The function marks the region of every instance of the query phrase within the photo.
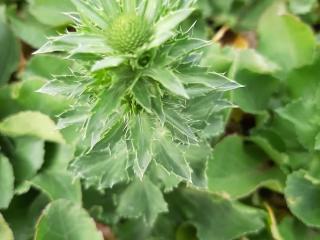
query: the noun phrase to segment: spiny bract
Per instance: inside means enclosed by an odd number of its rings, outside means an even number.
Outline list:
[[[40,91],[50,94],[63,94],[74,100],[68,111],[60,115],[59,125],[69,140],[76,145],[78,149],[76,159],[70,167],[75,174],[85,179],[86,184],[101,189],[110,188],[117,184],[126,183],[131,194],[132,189],[139,191],[136,178],[147,184],[148,188],[143,190],[157,191],[161,194],[159,188],[168,191],[175,187],[182,181],[198,186],[206,187],[205,167],[210,147],[206,142],[207,138],[217,137],[209,130],[222,125],[224,120],[220,110],[232,106],[224,97],[224,92],[237,88],[238,84],[219,74],[211,71],[206,67],[201,65],[202,49],[210,44],[208,42],[190,37],[190,30],[184,30],[179,26],[193,11],[193,1],[179,0],[136,0],[92,0],[88,1],[72,0],[78,11],[78,15],[72,14],[76,31],[68,33],[52,39],[40,49],[38,53],[58,52],[66,54],[72,64],[70,75],[58,76],[46,84]]]

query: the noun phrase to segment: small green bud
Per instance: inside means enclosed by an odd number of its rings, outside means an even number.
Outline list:
[[[117,17],[111,24],[111,25],[106,32],[107,34],[107,40],[109,45],[114,49],[122,53],[132,53],[138,48],[145,44],[149,39],[151,35],[151,30],[150,26],[146,20],[142,16],[138,16],[134,14],[124,14]]]

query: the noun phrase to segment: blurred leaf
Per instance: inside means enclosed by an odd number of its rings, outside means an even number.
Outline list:
[[[281,191],[283,187],[283,183],[285,179],[285,175],[275,166],[270,165],[268,155],[261,150],[256,145],[244,142],[239,136],[231,136],[226,138],[216,145],[214,152],[213,157],[209,162],[207,171],[208,177],[208,186],[210,191],[232,199],[239,198],[249,195],[253,191],[262,186],[268,187],[277,191]]]
[[[316,148],[316,138],[320,131],[319,114],[320,110],[317,98],[311,96],[307,98],[296,100],[291,102],[283,108],[277,109],[279,116],[287,120],[293,124],[295,133],[297,138],[302,145],[308,149],[312,150]]]
[[[135,218],[142,217],[145,222],[149,225],[153,225],[154,222],[159,214],[163,212],[167,211],[167,205],[160,190],[146,177],[142,180],[136,180],[131,183],[130,184],[121,195],[119,203],[117,210],[120,216],[128,218]],[[133,207],[134,202],[135,206]]]
[[[9,161],[4,155],[0,154],[0,209],[6,208],[9,206],[10,202],[13,197],[14,193],[14,178],[13,169]],[[3,219],[1,219],[1,213],[0,216],[0,229],[3,229],[5,227],[4,224],[5,224]],[[0,230],[0,237],[2,231]]]
[[[233,203],[213,195],[200,191],[189,189],[180,189],[180,190],[171,194],[167,197],[172,215],[168,216],[174,219],[180,216],[184,216],[186,222],[195,226],[197,230],[197,235],[200,240],[221,240],[223,239],[228,240],[235,239],[247,234],[259,231],[264,227],[264,219],[265,215],[261,211],[247,207],[238,203]]]
[[[19,63],[20,57],[20,46],[18,42],[13,34],[7,25],[0,19],[0,53],[1,51],[0,58],[0,85],[4,84],[8,82],[12,73],[17,69]]]
[[[73,12],[75,9],[73,5],[70,0],[28,0],[29,4],[29,10],[32,15],[40,22],[46,25],[54,26],[55,27],[68,24],[71,23],[71,18],[65,15],[67,13]]]
[[[40,190],[49,197],[50,200],[52,201],[60,199],[66,199],[71,201],[75,203],[81,204],[81,186],[79,180],[74,180],[70,173],[66,172],[50,171],[46,171],[39,174],[31,180],[32,185]]]
[[[13,139],[14,147],[11,151],[12,163],[17,183],[21,183],[25,180],[28,180],[35,176],[38,170],[40,169],[44,162],[45,149],[44,148],[44,141],[33,137],[25,136],[24,137],[20,137]]]
[[[5,221],[5,220],[1,214],[0,212],[0,235],[2,240],[14,240],[13,234],[12,231],[9,226]]]
[[[281,233],[285,240],[298,240],[305,239],[320,240],[320,233],[315,230],[313,230],[309,228],[300,222],[296,219],[288,216],[283,219],[279,225],[279,229]]]
[[[47,36],[53,36],[57,35],[58,29],[52,28],[38,22],[35,18],[25,11],[18,15],[13,9],[8,9],[8,17],[11,24],[11,27],[15,34],[25,42],[34,48],[38,48],[42,46],[47,40]]]
[[[269,108],[270,100],[272,96],[277,89],[279,84],[277,79],[276,79],[270,75],[254,73],[246,70],[242,70],[237,73],[235,77],[239,83],[243,85],[244,87],[236,90],[234,93],[234,103],[240,107],[245,111],[251,113],[258,113],[268,109]]]
[[[13,137],[24,136],[33,136],[44,140],[51,141],[63,144],[65,142],[62,135],[57,129],[55,123],[47,116],[39,112],[27,111],[12,115],[0,122],[0,133]]]
[[[68,200],[56,200],[51,203],[46,207],[38,221],[37,225],[34,240],[56,240],[62,236],[67,239],[72,240],[103,240],[102,234],[98,231],[93,220],[90,217],[88,213],[78,205],[73,203]]]
[[[297,171],[288,176],[287,182],[285,190],[285,196],[289,207],[292,213],[303,222],[308,226],[312,227],[316,227],[320,228],[320,210],[319,206],[320,192],[320,181],[314,178],[304,171]]]
[[[309,12],[310,12],[317,2],[317,0],[289,0],[289,5],[292,12],[296,14],[305,14]]]
[[[295,68],[309,64],[313,61],[314,55],[314,51],[316,47],[316,40],[313,32],[311,28],[296,17],[288,14],[281,14],[283,4],[276,3],[266,11],[259,24],[258,31],[260,40],[258,50],[263,54],[282,67],[284,73],[285,73]]]

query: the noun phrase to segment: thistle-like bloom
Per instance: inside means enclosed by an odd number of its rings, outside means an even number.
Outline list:
[[[63,94],[75,100],[69,111],[61,114],[59,124],[67,136],[80,146],[77,152],[78,156],[71,168],[89,184],[103,189],[121,182],[127,182],[137,177],[141,179],[147,175],[152,182],[168,189],[180,181],[184,180],[190,183],[203,185],[198,179],[203,175],[205,164],[191,156],[194,151],[200,152],[208,147],[204,144],[204,138],[210,138],[217,127],[222,121],[218,111],[231,105],[223,99],[224,92],[239,87],[236,83],[219,74],[211,72],[201,65],[201,50],[208,45],[208,42],[190,37],[191,29],[184,31],[178,26],[193,12],[193,1],[179,0],[119,0],[72,0],[78,11],[69,15],[74,18],[74,31],[51,39],[37,53],[59,52],[74,62],[70,76],[58,76],[43,87],[40,91],[51,94]]]

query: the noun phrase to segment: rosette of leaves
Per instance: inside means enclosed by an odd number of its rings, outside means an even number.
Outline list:
[[[205,186],[205,164],[208,147],[204,139],[214,137],[222,123],[222,117],[219,111],[232,105],[225,98],[225,92],[240,86],[221,74],[211,72],[205,67],[199,65],[202,49],[207,46],[208,42],[190,37],[191,30],[183,30],[179,26],[193,11],[193,1],[165,1],[105,0],[85,1],[73,0],[78,13],[70,13],[74,21],[74,31],[53,38],[38,51],[38,53],[58,52],[62,57],[66,57],[73,63],[69,74],[57,76],[39,91],[45,93],[66,95],[74,101],[69,110],[61,115],[58,125],[62,128],[68,139],[77,142],[77,157],[71,167],[76,174],[85,179],[86,184],[101,189],[109,188],[121,182],[132,182],[124,193],[129,198],[140,192],[145,198],[162,195],[157,185],[169,190],[181,181]],[[160,204],[159,208],[164,210],[165,206]],[[129,211],[128,215],[133,216]]]

